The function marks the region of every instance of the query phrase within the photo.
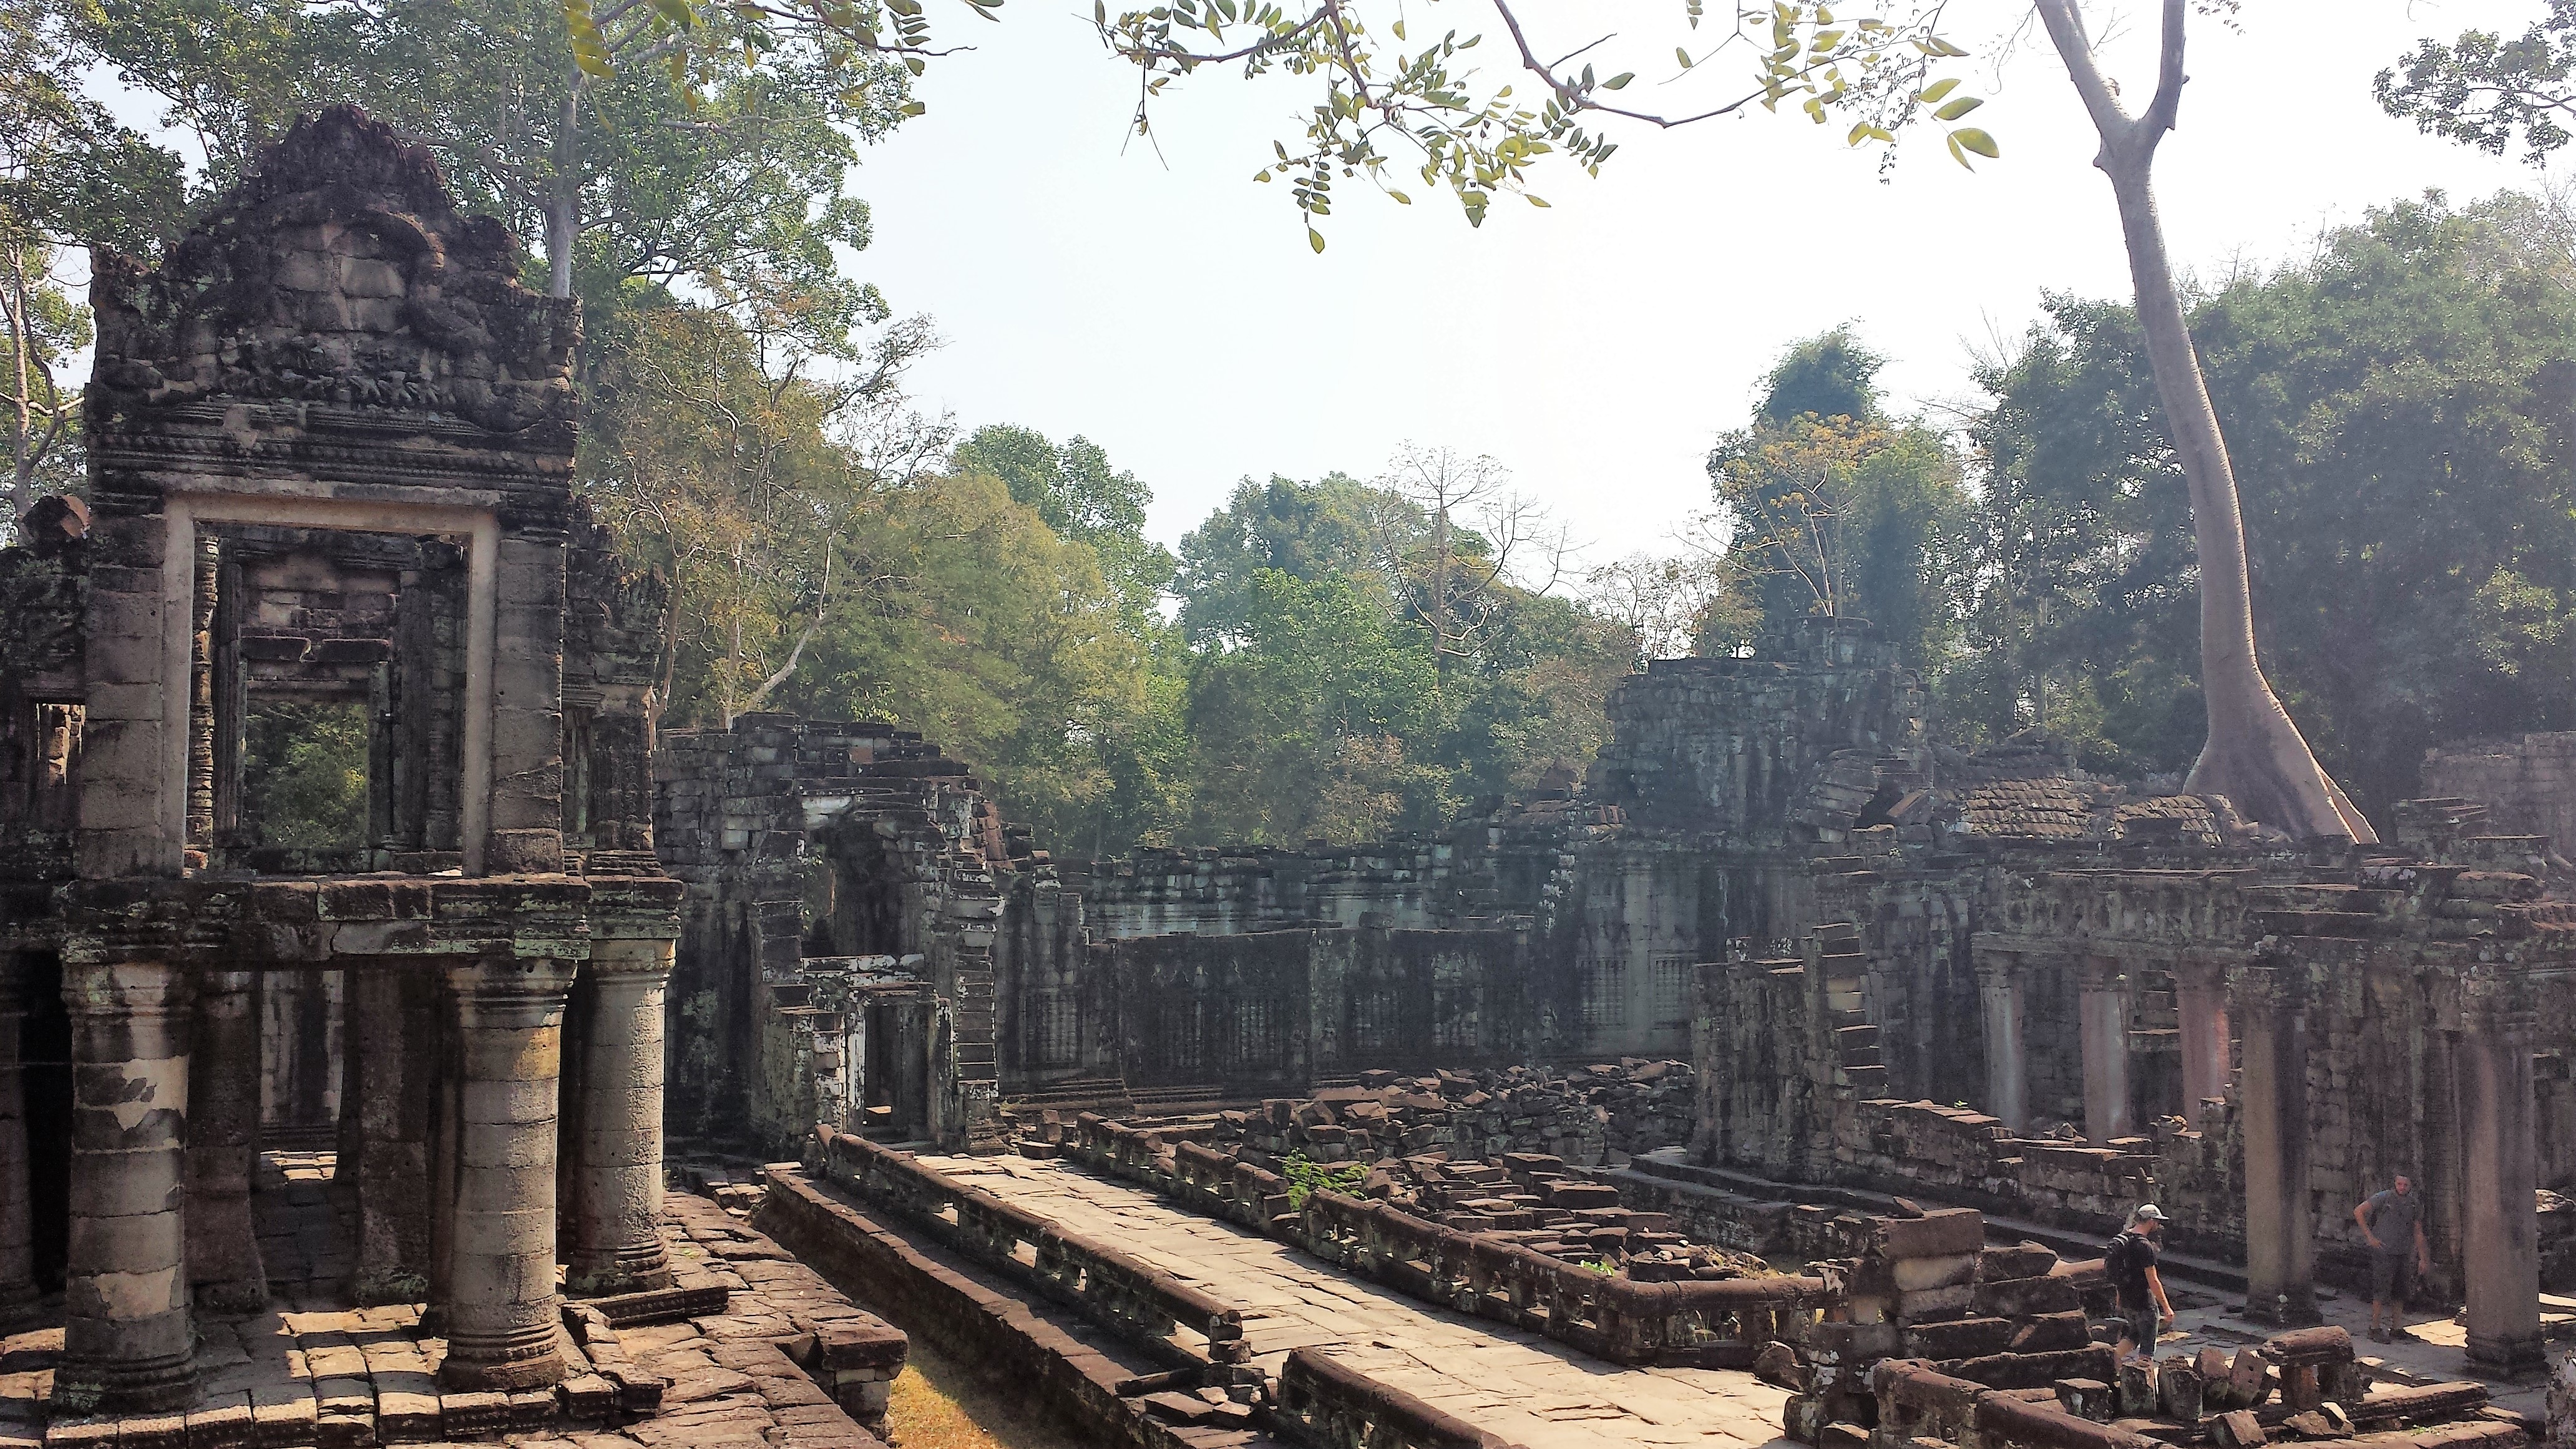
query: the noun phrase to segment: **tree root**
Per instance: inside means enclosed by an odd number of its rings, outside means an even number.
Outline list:
[[[2218,693],[2209,694],[2210,729],[2207,742],[2186,783],[2187,793],[2223,795],[2247,818],[2283,830],[2300,841],[2346,838],[2357,844],[2377,844],[2378,833],[2317,762],[2305,739],[2271,690],[2258,676],[2255,691],[2240,704],[2223,704]]]

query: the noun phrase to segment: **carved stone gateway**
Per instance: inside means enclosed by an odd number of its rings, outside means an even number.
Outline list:
[[[65,518],[0,557],[0,707],[12,778],[0,814],[12,861],[0,878],[0,1022],[59,981],[71,1067],[67,1194],[31,1189],[26,1113],[0,1099],[0,1313],[59,1273],[67,1326],[55,1410],[169,1408],[192,1398],[192,1311],[255,1307],[267,1290],[249,1191],[267,1118],[310,1122],[341,1149],[335,1184],[357,1229],[349,1292],[359,1301],[426,1300],[451,1389],[519,1389],[560,1379],[558,1264],[570,1260],[575,1292],[614,1292],[667,1284],[660,1237],[661,1002],[681,889],[651,856],[644,716],[664,598],[658,581],[628,574],[573,496],[575,306],[522,287],[518,244],[497,221],[459,214],[430,155],[345,107],[304,119],[156,270],[100,259],[87,533]],[[324,735],[274,722],[346,721],[334,767],[354,791],[328,839],[280,835],[277,751],[319,748]],[[264,1054],[326,1051],[318,1033],[281,1040],[278,1025],[343,1013],[328,1063],[291,1073],[264,1072]],[[301,1117],[270,1100],[291,1088],[314,1098]]]

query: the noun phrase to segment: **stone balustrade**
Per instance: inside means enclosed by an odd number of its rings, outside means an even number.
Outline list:
[[[820,1168],[827,1179],[901,1216],[981,1265],[997,1270],[1178,1362],[1232,1364],[1245,1360],[1241,1311],[1112,1247],[925,1166],[912,1156],[827,1127],[817,1131]],[[1197,1343],[1175,1336],[1185,1330]]]
[[[1317,1449],[1514,1449],[1510,1442],[1445,1413],[1414,1396],[1383,1385],[1309,1348],[1291,1350],[1280,1376],[1278,1412],[1292,1424],[1296,1439]]]
[[[1705,1281],[1643,1282],[1551,1258],[1497,1234],[1468,1232],[1427,1221],[1387,1204],[1319,1189],[1293,1212],[1286,1178],[1195,1142],[1161,1143],[1162,1134],[1083,1114],[1067,1134],[1062,1149],[1077,1162],[1152,1187],[1185,1206],[1287,1241],[1362,1277],[1419,1299],[1548,1336],[1598,1358],[1630,1365],[1748,1368],[1767,1343],[1804,1341],[1808,1328],[1836,1296],[1821,1278],[1782,1275]]]

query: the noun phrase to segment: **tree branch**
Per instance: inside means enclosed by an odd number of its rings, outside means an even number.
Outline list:
[[[803,651],[819,633],[827,615],[833,560],[833,540],[827,539],[825,569],[815,614],[796,640],[786,661],[747,698],[739,709],[727,709],[724,724],[729,730],[738,716],[756,709],[781,685],[792,677],[800,662]]]
[[[2034,0],[2035,7],[2077,90],[2107,150],[2116,141],[2125,141],[2135,122],[2123,111],[2110,83],[2100,69],[2076,8],[2076,0]],[[2182,0],[2170,0],[2170,4],[2179,5]]]
[[[2186,0],[2164,0],[2158,87],[2139,123],[2139,141],[2152,148],[2164,133],[2174,128],[2182,89],[2187,79],[2184,71],[2186,15]]]
[[[1603,103],[1559,78],[1551,67],[1536,54],[1508,0],[1493,0],[1494,6],[1512,38],[1524,68],[1546,81],[1556,99],[1570,110],[1589,110],[1667,129],[1734,114],[1763,97],[1765,91],[1755,91],[1719,107],[1699,113],[1676,117],[1638,111]]]

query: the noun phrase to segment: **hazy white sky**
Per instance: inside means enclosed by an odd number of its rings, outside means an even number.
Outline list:
[[[854,184],[876,209],[877,242],[859,264],[901,310],[931,312],[949,343],[915,375],[918,398],[966,426],[1004,420],[1092,438],[1154,487],[1153,533],[1177,541],[1244,475],[1374,474],[1402,440],[1493,454],[1572,525],[1596,562],[1657,541],[1706,495],[1702,460],[1714,435],[1745,420],[1756,381],[1786,343],[1848,319],[1894,362],[1882,379],[1904,406],[1972,397],[1970,355],[2024,330],[2047,289],[2126,296],[2125,262],[2089,126],[2045,42],[2008,63],[1982,116],[2006,152],[1971,175],[1919,142],[1884,185],[1871,158],[1800,118],[1755,113],[1662,135],[1634,133],[1597,181],[1567,170],[1543,181],[1551,210],[1502,201],[1481,231],[1468,229],[1453,203],[1419,194],[1408,209],[1355,184],[1340,195],[1325,255],[1311,254],[1286,189],[1249,180],[1311,92],[1205,73],[1158,106],[1158,150],[1126,139],[1134,74],[1105,54],[1072,0],[1012,0],[999,26],[943,16],[946,37],[977,48],[935,64],[921,89],[930,111],[869,152]],[[2370,78],[2420,35],[2527,25],[2541,0],[2246,0],[2242,35],[2197,22],[2181,127],[2158,162],[2162,207],[2177,260],[2205,272],[2303,254],[2321,229],[2431,186],[2464,198],[2535,180],[2528,168],[2419,136],[2372,104]],[[1666,61],[1680,32],[1678,0],[1530,0],[1540,46],[1566,50],[1615,28]],[[1413,0],[1413,30],[1488,28],[1491,11],[1475,0]],[[2154,7],[2131,0],[2130,36],[2113,50],[2137,93],[2152,83],[2141,49]],[[1953,12],[1998,29],[2028,8],[2011,0],[1957,0]],[[1627,98],[1669,99],[1648,86],[1667,71],[1645,64]]]

